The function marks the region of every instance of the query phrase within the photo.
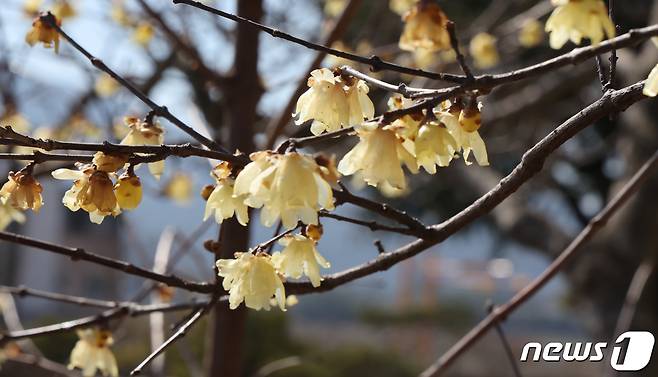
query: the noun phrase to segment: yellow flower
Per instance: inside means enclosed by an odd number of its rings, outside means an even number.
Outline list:
[[[52,13],[59,19],[63,20],[67,18],[71,18],[75,16],[76,12],[75,8],[71,5],[69,1],[65,0],[58,0],[53,4],[52,9]]]
[[[303,94],[299,98],[297,102],[294,117],[298,117],[295,122],[298,126],[313,118],[313,123],[311,127],[311,131],[314,135],[318,135],[325,131],[331,132],[339,130],[343,126],[349,125],[350,115],[349,103],[340,77],[335,77],[333,72],[325,68],[311,71],[311,76],[308,80],[309,89]]]
[[[178,172],[173,175],[166,185],[164,189],[164,194],[175,201],[180,204],[186,204],[191,198],[193,194],[193,183],[191,177],[187,174]]]
[[[489,165],[488,157],[485,143],[482,139],[477,130],[480,125],[480,116],[479,111],[472,113],[459,109],[455,110],[454,108],[449,111],[440,111],[436,113],[440,122],[444,124],[455,140],[458,148],[462,150],[464,161],[468,166],[472,163],[468,160],[472,151],[478,164],[482,166]]]
[[[347,3],[347,0],[325,0],[324,11],[325,14],[330,17],[335,17],[341,14],[343,11]]]
[[[306,236],[316,242],[318,242],[322,236],[323,234],[323,226],[320,224],[316,225],[312,224],[310,224],[306,226],[305,231]]]
[[[110,97],[119,90],[120,86],[114,78],[107,74],[103,72],[98,78],[95,83],[95,91],[98,96],[103,97]]]
[[[120,144],[127,145],[160,145],[164,143],[164,130],[156,121],[150,124],[135,117],[125,117],[124,124],[131,128]],[[164,170],[165,165],[164,160],[156,162],[149,163],[148,166],[150,172],[156,179],[160,178]]]
[[[143,46],[147,46],[153,38],[154,34],[154,30],[152,25],[146,22],[140,22],[136,27],[133,33],[132,37],[135,42]]]
[[[469,50],[475,61],[475,65],[479,68],[484,69],[494,66],[499,62],[499,56],[496,45],[496,38],[487,33],[478,33],[470,42]]]
[[[406,189],[406,179],[401,166],[403,162],[413,172],[417,172],[417,165],[413,156],[405,149],[393,130],[383,128],[379,128],[377,124],[367,124],[357,129],[360,141],[351,151],[347,153],[339,163],[338,170],[342,175],[350,175],[360,172],[362,178],[367,184],[377,187],[382,184],[387,184],[397,189]]]
[[[25,40],[30,46],[34,46],[37,43],[41,42],[45,48],[53,48],[57,54],[59,50],[59,34],[55,28],[42,21],[41,18],[36,18],[33,22],[31,30],[26,35]],[[59,19],[55,18],[57,26],[61,25],[61,21]]]
[[[390,0],[389,5],[390,9],[392,10],[396,13],[400,15],[403,15],[413,7],[418,1],[419,0]]]
[[[43,3],[43,0],[26,0],[23,5],[23,11],[25,15],[31,18],[38,16],[41,7]]]
[[[235,309],[244,301],[247,307],[257,310],[263,309],[269,310],[271,306],[270,299],[274,296],[281,310],[285,310],[285,289],[281,278],[276,271],[269,255],[265,254],[254,255],[250,252],[245,253],[236,253],[236,259],[221,259],[216,262],[219,277],[223,277],[223,288],[229,292],[230,309]]]
[[[413,51],[417,49],[422,49],[428,51],[436,51],[450,49],[451,47],[449,34],[446,27],[448,19],[439,6],[433,3],[429,3],[419,2],[404,15],[403,19],[405,23],[403,31],[399,41],[399,46],[402,50]]]
[[[0,199],[0,231],[5,230],[12,222],[25,223],[25,215],[21,211],[16,209],[12,207],[10,203],[4,203]]]
[[[547,21],[545,29],[550,35],[550,46],[554,49],[560,49],[570,40],[577,45],[581,44],[583,38],[588,38],[592,44],[599,44],[605,37],[612,38],[616,35],[615,27],[608,14],[607,8],[605,4],[602,0],[551,0],[556,7]]]
[[[129,26],[134,23],[131,18],[126,12],[124,8],[121,0],[113,2],[110,12],[110,16],[113,21],[122,26]]]
[[[42,195],[42,187],[31,174],[24,171],[20,171],[16,173],[10,172],[8,177],[9,181],[4,184],[0,190],[0,199],[3,204],[9,204],[14,208],[23,210],[30,209],[37,213],[43,204]]]
[[[84,377],[91,377],[95,376],[97,370],[104,376],[118,377],[118,369],[116,360],[112,352],[109,347],[114,343],[110,332],[106,330],[94,329],[77,330],[77,334],[79,339],[72,351],[70,357],[69,369],[80,368]]]
[[[119,178],[114,188],[119,207],[123,210],[131,210],[137,208],[141,201],[142,200],[143,192],[140,180],[136,175],[131,175],[128,173],[124,173]]]
[[[534,19],[528,19],[523,22],[518,37],[520,45],[524,47],[529,48],[539,45],[542,41],[544,37],[544,32],[541,24],[538,20]]]
[[[56,179],[65,180],[74,180],[73,186],[65,194],[62,201],[64,205],[72,211],[76,211],[81,208],[89,213],[91,222],[99,224],[103,221],[104,217],[109,215],[116,216],[121,212],[113,189],[114,187],[112,180],[106,172],[96,170],[93,166],[83,165],[80,170],[62,169],[58,169],[52,172],[52,176]]]
[[[94,154],[92,162],[95,166],[97,170],[103,171],[108,173],[115,172],[120,169],[124,167],[128,160],[128,156],[124,155],[112,155],[106,154],[102,152],[98,152]]]
[[[456,141],[444,125],[435,122],[431,122],[421,126],[414,145],[416,159],[419,165],[423,167],[429,174],[436,174],[436,164],[440,167],[445,167],[449,165],[459,147]]]
[[[282,155],[265,152],[258,152],[251,155],[252,162],[245,167],[237,176],[234,188],[234,196],[246,195],[245,204],[254,208],[261,208],[261,222],[266,226],[271,226],[280,218],[285,228],[291,229],[297,226],[298,221],[308,224],[318,224],[318,211],[323,208],[330,210],[334,208],[332,189],[328,182],[322,177],[320,168],[312,158],[293,152]]]
[[[0,126],[10,126],[16,132],[24,134],[28,132],[30,128],[30,124],[28,120],[24,116],[18,112],[12,107],[8,108],[0,119]]]
[[[315,241],[301,235],[288,235],[279,240],[279,244],[285,247],[283,251],[272,254],[272,261],[274,265],[284,276],[299,279],[304,275],[308,277],[314,287],[320,286],[322,279],[320,272],[320,267],[329,268],[330,264],[317,250]]]
[[[227,163],[223,163],[216,167],[210,175],[216,178],[217,184],[208,197],[205,209],[204,217],[204,221],[211,217],[213,210],[215,213],[215,219],[218,224],[222,223],[224,219],[230,218],[235,215],[239,223],[246,226],[249,220],[248,211],[248,206],[244,203],[246,195],[234,196],[234,187],[235,181],[229,177],[230,169],[226,169]]]
[[[375,110],[373,103],[368,96],[369,88],[367,84],[363,80],[359,80],[352,78],[348,78],[345,87],[349,110],[349,124],[354,125],[361,124],[364,120],[373,119]]]

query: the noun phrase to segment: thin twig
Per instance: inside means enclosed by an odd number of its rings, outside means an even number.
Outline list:
[[[582,250],[582,246],[604,227],[608,221],[637,191],[645,180],[652,174],[658,166],[658,150],[633,176],[605,207],[597,214],[570,244],[551,264],[546,270],[505,304],[494,309],[492,313],[470,331],[432,365],[422,373],[420,377],[432,377],[441,375],[452,363],[483,336],[487,331],[509,315],[541,289],[575,256]]]
[[[510,343],[506,335],[501,323],[495,323],[494,327],[496,331],[503,346],[505,353],[512,368],[514,373],[514,377],[522,377],[520,369]],[[494,304],[490,304],[487,308],[488,313],[491,314],[495,308]]]
[[[614,88],[614,82],[616,74],[616,68],[618,59],[616,49],[612,49],[609,59],[609,78],[607,83],[604,89],[609,90]],[[615,21],[614,0],[608,0],[608,4],[609,16],[615,27],[616,34],[620,32],[620,27]]]
[[[156,281],[170,286],[179,288],[194,292],[203,293],[210,293],[214,292],[214,284],[193,282],[187,281],[175,275],[171,275],[159,274],[147,269],[142,268],[121,260],[111,258],[88,252],[80,248],[73,248],[38,240],[25,236],[8,232],[0,231],[0,240],[1,240],[63,255],[70,257],[72,261],[82,260],[97,264],[129,274]]]
[[[352,218],[336,214],[323,210],[319,211],[319,216],[327,218],[331,218],[336,220],[350,223],[366,227],[373,231],[383,231],[396,233],[413,236],[422,237],[423,235],[422,233],[416,230],[408,228],[388,226],[388,225],[381,224],[375,221],[366,221]]]
[[[216,295],[204,306],[196,310],[189,320],[178,328],[178,330],[159,347],[153,352],[136,367],[131,371],[130,375],[139,375],[144,367],[146,366],[154,359],[163,352],[178,339],[184,336],[189,328],[192,326],[210,310],[218,302],[219,296]]]
[[[449,34],[451,46],[456,55],[456,59],[459,65],[466,77],[468,81],[473,81],[474,76],[466,61],[465,56],[460,52],[459,42],[456,31],[456,26],[453,21],[449,21],[446,25],[447,30]]]
[[[49,12],[40,16],[41,22],[53,28],[77,50],[87,58],[93,66],[106,73],[131,92],[151,109],[155,115],[166,119],[196,140],[210,149],[227,153],[229,152],[211,139],[207,138],[196,131],[171,113],[167,108],[156,103],[131,83],[111,69],[101,60],[94,56],[71,37],[57,24],[56,18]]]
[[[250,25],[276,38],[280,38],[316,51],[321,51],[334,56],[371,66],[374,71],[388,70],[411,75],[455,83],[463,83],[467,79],[463,76],[444,73],[432,72],[402,66],[389,62],[383,60],[376,56],[366,57],[359,55],[338,50],[325,46],[307,41],[276,29],[256,22],[240,16],[236,15],[211,7],[199,2],[191,0],[173,0],[173,4],[184,4],[231,20],[235,22]]]

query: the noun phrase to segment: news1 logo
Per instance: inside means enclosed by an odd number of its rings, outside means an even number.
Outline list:
[[[522,351],[520,361],[527,362],[532,350],[532,361],[536,362],[541,360],[549,362],[565,361],[570,362],[580,362],[584,361],[597,362],[604,360],[608,344],[604,342],[595,343],[589,342],[564,343],[554,342],[549,343],[544,346],[536,342],[530,342],[525,345]],[[611,367],[618,371],[639,371],[647,366],[651,358],[655,341],[654,337],[650,332],[642,331],[629,331],[620,335],[614,343],[610,360]]]

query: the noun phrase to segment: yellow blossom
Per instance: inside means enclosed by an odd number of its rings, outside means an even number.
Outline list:
[[[139,177],[124,172],[119,178],[114,188],[115,193],[119,207],[123,210],[131,210],[137,208],[142,199],[143,193],[142,186]]]
[[[156,122],[148,123],[135,117],[125,117],[124,124],[131,128],[120,144],[127,145],[160,145],[164,143],[164,129]],[[156,179],[160,178],[164,170],[165,165],[164,160],[156,162],[149,163],[148,166],[150,172]]]
[[[369,88],[367,84],[363,80],[359,80],[352,78],[348,79],[344,88],[347,96],[349,112],[349,124],[354,125],[361,124],[364,120],[373,119],[375,110],[373,103],[368,96]]]
[[[30,128],[30,124],[28,120],[20,113],[16,111],[13,107],[8,107],[2,117],[0,117],[0,127],[9,126],[16,132],[24,134],[28,132]]]
[[[99,224],[103,221],[104,217],[109,215],[116,216],[121,212],[113,189],[114,185],[107,172],[96,170],[93,166],[85,165],[81,165],[78,170],[73,170],[64,168],[53,171],[52,175],[55,179],[66,180],[74,180],[74,184],[65,194],[62,201],[64,205],[72,211],[76,211],[81,208],[89,213],[91,222]]]
[[[168,197],[172,199],[180,204],[186,204],[191,198],[193,194],[193,183],[191,177],[187,174],[178,172],[174,174],[165,186],[164,190],[164,194]]]
[[[287,235],[278,242],[285,248],[280,252],[275,252],[272,256],[272,260],[274,265],[284,276],[296,279],[301,278],[303,275],[308,277],[314,287],[320,286],[322,279],[320,272],[320,267],[329,268],[330,264],[317,250],[315,241],[302,235]]]
[[[324,11],[325,14],[330,17],[335,17],[341,14],[343,11],[347,3],[347,0],[325,0]]]
[[[368,124],[357,128],[360,141],[351,151],[347,153],[339,163],[338,170],[342,175],[350,175],[360,172],[362,178],[367,184],[377,187],[381,184],[387,184],[399,190],[406,188],[406,179],[401,166],[402,162],[413,172],[417,172],[417,165],[413,156],[403,146],[401,141],[396,135],[395,131],[389,129],[379,128],[377,124]]]
[[[403,19],[405,23],[403,31],[399,41],[399,46],[402,50],[413,51],[417,49],[422,49],[428,51],[436,51],[450,49],[451,47],[449,34],[446,27],[448,19],[439,6],[434,3],[419,2],[404,15]]]
[[[320,224],[316,225],[312,224],[310,224],[306,226],[305,231],[306,236],[311,239],[317,242],[319,241],[322,236],[323,232],[323,226]]]
[[[250,252],[245,253],[236,253],[236,259],[221,259],[216,262],[219,277],[223,277],[223,288],[229,292],[230,309],[235,309],[244,301],[247,307],[257,310],[263,309],[269,310],[271,306],[270,299],[274,296],[280,309],[285,311],[286,298],[283,282],[274,267],[270,256],[266,254],[255,255]]]
[[[136,27],[133,33],[132,37],[135,42],[143,46],[147,46],[153,38],[154,34],[154,30],[152,25],[146,22],[140,22]]]
[[[292,229],[301,221],[306,224],[318,224],[318,211],[323,208],[330,210],[334,208],[332,189],[328,182],[322,177],[320,168],[312,158],[293,152],[283,155],[266,152],[257,152],[250,156],[252,161],[238,175],[235,182],[234,191],[235,196],[247,195],[244,203],[253,208],[261,208],[261,222],[266,226],[271,226],[280,218],[285,228]]]
[[[37,43],[41,42],[45,48],[54,48],[56,54],[59,50],[59,34],[55,28],[42,21],[40,17],[37,17],[33,22],[31,30],[26,35],[25,40],[30,46],[34,46]],[[61,21],[55,17],[56,24],[61,26]]]
[[[459,148],[456,141],[444,125],[436,122],[431,122],[421,126],[414,144],[416,159],[419,165],[423,167],[429,174],[436,174],[436,166],[442,167],[446,167],[454,157],[456,152]]]
[[[76,16],[76,11],[69,1],[65,0],[57,0],[52,7],[52,12],[58,19],[62,20]]]
[[[43,3],[43,0],[26,0],[23,4],[23,11],[25,15],[31,18],[38,16],[41,7]]]
[[[130,26],[133,22],[130,16],[126,12],[124,8],[121,0],[117,1],[114,1],[110,11],[110,16],[113,21],[122,26]]]
[[[118,369],[116,360],[112,352],[109,347],[114,343],[110,332],[106,330],[102,330],[96,328],[92,329],[77,330],[77,334],[79,339],[72,351],[70,357],[69,369],[80,368],[84,377],[91,377],[95,376],[97,370],[104,376],[118,377]]]
[[[389,2],[389,6],[391,10],[400,15],[403,15],[413,7],[418,1],[419,0],[390,0]]]
[[[110,97],[119,90],[120,86],[114,78],[107,74],[103,72],[98,78],[95,83],[95,91],[98,96],[103,97]]]
[[[92,162],[95,166],[97,170],[103,171],[108,173],[115,172],[120,169],[124,167],[128,160],[128,156],[124,155],[114,155],[106,154],[102,152],[98,152],[94,154]]]
[[[0,231],[5,230],[12,222],[25,223],[25,215],[21,211],[16,209],[12,207],[10,203],[4,203],[0,199]]]
[[[479,165],[484,166],[489,165],[486,146],[483,140],[477,130],[480,125],[480,118],[479,111],[472,113],[454,107],[448,111],[440,111],[436,113],[440,122],[444,124],[455,140],[459,150],[461,149],[464,160],[467,165],[472,164],[469,160],[471,152],[474,154],[475,158]]]
[[[556,7],[547,21],[545,29],[550,35],[550,46],[554,49],[560,49],[570,40],[577,45],[581,44],[583,38],[588,38],[592,44],[597,44],[606,38],[612,38],[616,35],[615,27],[608,14],[607,8],[605,4],[602,0],[551,0]]]
[[[470,53],[474,59],[475,64],[478,68],[485,69],[495,66],[499,61],[499,56],[496,45],[496,38],[488,33],[478,33],[471,41],[469,47]]]
[[[230,218],[235,215],[239,223],[246,226],[249,220],[248,211],[248,206],[244,203],[246,195],[234,196],[234,186],[235,182],[226,172],[231,170],[223,168],[228,164],[223,163],[216,167],[210,175],[216,178],[217,184],[209,195],[206,205],[204,216],[204,222],[215,212],[215,219],[218,224],[222,223],[224,219]]]
[[[30,209],[37,213],[43,204],[42,195],[42,188],[38,181],[30,174],[24,171],[20,171],[16,173],[10,172],[8,177],[9,181],[4,184],[0,190],[0,199],[3,204],[9,204],[14,208],[23,210]]]
[[[539,45],[542,41],[544,37],[544,31],[541,24],[538,20],[534,19],[528,19],[523,22],[518,37],[520,45],[524,47],[529,48]]]
[[[308,80],[309,89],[303,94],[298,99],[294,116],[299,118],[294,122],[299,126],[309,120],[314,119],[311,129],[313,134],[318,135],[325,131],[331,132],[339,130],[343,126],[347,126],[350,119],[350,113],[349,104],[340,77],[335,77],[333,72],[325,68],[311,71],[311,76]]]

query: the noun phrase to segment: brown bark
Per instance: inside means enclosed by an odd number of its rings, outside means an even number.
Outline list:
[[[228,139],[231,150],[239,149],[244,152],[253,152],[253,137],[255,124],[257,120],[257,106],[263,90],[258,72],[258,62],[259,30],[240,23],[237,28],[236,49],[232,75],[225,92],[228,106]],[[236,310],[230,310],[226,305],[219,305],[212,316],[211,346],[208,360],[207,377],[239,377],[242,372],[244,333],[247,312],[243,306]],[[221,249],[217,257],[229,258],[237,251],[246,251],[249,247],[249,228],[241,225],[232,219],[223,224],[220,236]],[[258,22],[263,15],[262,0],[243,0],[238,2],[238,14]]]

